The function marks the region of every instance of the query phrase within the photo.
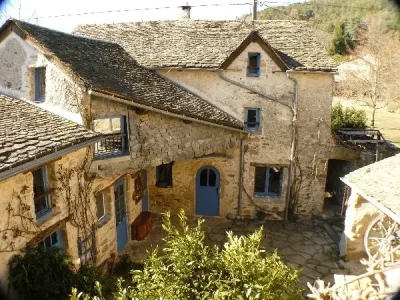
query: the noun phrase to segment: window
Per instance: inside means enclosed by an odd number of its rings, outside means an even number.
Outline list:
[[[44,101],[45,99],[45,90],[46,86],[45,81],[45,74],[46,68],[36,68],[35,71],[35,100],[38,101]]]
[[[247,76],[250,77],[259,77],[260,75],[260,53],[250,53],[249,52],[248,57]]]
[[[38,243],[38,246],[45,247],[43,248],[48,248],[57,247],[62,248],[62,245],[61,232],[59,229],[48,236]]]
[[[255,177],[254,194],[258,196],[266,196],[279,197],[281,193],[282,168],[270,167],[272,168],[266,167],[256,167],[255,172]]]
[[[99,193],[95,196],[96,204],[97,214],[97,218],[99,222],[105,218],[106,214],[105,210],[104,195],[103,193]]]
[[[260,109],[258,108],[246,108],[245,111],[245,125],[247,130],[250,131],[255,131],[259,130],[260,124]]]
[[[50,199],[50,191],[48,188],[46,167],[41,168],[36,170],[32,172],[33,178],[34,201],[35,207],[35,211],[37,218],[41,217],[47,213],[51,210]]]
[[[77,243],[78,245],[78,254],[80,258],[81,265],[94,264],[95,262],[94,260],[96,252],[96,250],[95,231],[92,231],[88,236],[84,238],[78,237]]]
[[[159,187],[165,188],[170,187],[172,187],[173,184],[172,179],[172,170],[173,162],[172,162],[168,164],[163,164],[156,167],[156,186]]]
[[[126,118],[125,116],[115,117],[98,119],[94,120],[94,131],[102,133],[107,137],[95,144],[95,158],[99,158],[113,156],[120,156],[125,155],[129,153],[128,137],[127,133]]]

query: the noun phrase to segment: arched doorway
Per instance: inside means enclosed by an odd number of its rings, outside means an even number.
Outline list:
[[[195,211],[196,215],[219,216],[219,195],[220,179],[219,172],[213,167],[209,166],[205,166],[198,170],[196,178],[196,206]]]

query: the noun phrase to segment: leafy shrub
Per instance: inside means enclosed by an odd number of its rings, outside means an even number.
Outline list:
[[[24,299],[38,300],[55,299],[67,299],[73,282],[72,264],[70,258],[66,255],[62,249],[58,248],[28,247],[25,251],[24,255],[17,255],[12,258],[9,263],[9,283],[18,293]]]
[[[169,214],[164,214],[163,227],[167,234],[164,239],[165,245],[162,251],[156,248],[145,262],[143,270],[132,271],[132,279],[131,286],[123,289],[120,281],[118,292],[113,295],[113,300],[124,300],[133,299],[137,300],[154,299],[172,300],[179,299],[271,299],[300,299],[302,292],[299,288],[298,271],[284,264],[276,252],[269,254],[259,248],[262,237],[262,228],[247,237],[238,237],[228,232],[228,240],[223,249],[216,247],[209,247],[204,244],[205,234],[201,227],[204,220],[199,220],[196,227],[190,229],[185,216],[182,210],[179,215],[180,223],[179,229],[172,225]],[[101,294],[101,286],[98,284],[99,295],[93,298],[73,290],[71,300],[106,299]]]
[[[332,107],[331,124],[332,128],[336,129],[343,128],[348,128],[363,129],[367,127],[367,116],[364,110],[357,109],[353,107],[348,107],[344,108],[339,102]]]
[[[70,257],[65,253],[63,249],[58,248],[28,247],[25,251],[24,255],[15,255],[9,263],[9,283],[14,289],[23,299],[37,300],[69,299],[73,285],[87,294],[94,294],[97,292],[95,288],[96,281],[102,283],[104,295],[110,295],[117,290],[117,281],[102,274],[99,269],[93,266],[83,266],[76,272],[73,266]]]

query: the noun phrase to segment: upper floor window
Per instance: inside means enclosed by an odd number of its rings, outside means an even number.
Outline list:
[[[245,108],[245,126],[247,130],[251,131],[255,131],[259,130],[260,126],[260,109],[258,108]]]
[[[61,232],[59,229],[48,236],[38,243],[38,246],[45,247],[43,248],[48,248],[57,247],[62,248],[62,243]]]
[[[173,162],[172,162],[168,164],[163,164],[156,167],[156,186],[164,188],[171,187],[173,186],[172,172]]]
[[[98,119],[94,120],[94,131],[102,133],[107,137],[95,144],[95,158],[99,158],[113,156],[120,156],[125,155],[129,153],[129,149],[126,118],[125,116],[120,116],[116,117],[111,117]]]
[[[45,99],[45,91],[46,87],[45,76],[46,68],[42,68],[36,68],[35,71],[35,100],[38,101],[44,101]]]
[[[250,77],[259,77],[260,75],[260,53],[250,53],[249,52],[248,57],[247,76]]]
[[[254,194],[258,196],[264,196],[279,197],[281,193],[282,172],[282,168],[270,167],[255,167],[255,175]]]
[[[52,191],[48,187],[47,176],[47,172],[45,166],[32,172],[33,178],[34,203],[35,207],[35,211],[37,218],[41,217],[50,211],[51,209],[50,192]]]

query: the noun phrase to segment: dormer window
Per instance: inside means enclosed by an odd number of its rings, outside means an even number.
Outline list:
[[[259,77],[260,75],[260,53],[250,53],[249,52],[248,57],[247,76],[250,77]]]
[[[45,74],[46,68],[42,67],[40,68],[36,68],[35,71],[35,100],[38,101],[44,101],[45,99],[45,90],[46,86],[45,81]]]

